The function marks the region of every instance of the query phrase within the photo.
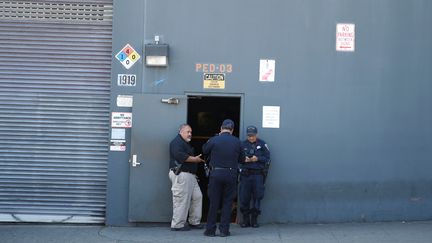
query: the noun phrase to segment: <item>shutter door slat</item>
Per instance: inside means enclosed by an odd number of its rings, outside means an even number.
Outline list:
[[[75,1],[59,0],[22,0],[18,1],[0,1],[0,222],[54,222],[77,223],[103,223],[105,216],[106,186],[107,175],[111,65],[112,31],[112,0]]]

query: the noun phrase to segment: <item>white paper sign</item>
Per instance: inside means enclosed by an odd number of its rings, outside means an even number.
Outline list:
[[[130,112],[112,112],[111,127],[116,128],[131,128],[132,126],[132,113]]]
[[[262,59],[260,60],[259,77],[259,81],[266,82],[274,82],[275,80],[275,60]]]
[[[279,128],[280,126],[280,106],[263,106],[262,126],[264,128]]]
[[[346,51],[353,52],[355,49],[355,24],[339,23],[336,27],[336,51]]]
[[[133,96],[129,95],[118,95],[117,98],[117,106],[120,107],[132,107],[133,101]]]
[[[111,139],[119,139],[124,140],[125,138],[125,129],[121,128],[112,128],[111,137]]]

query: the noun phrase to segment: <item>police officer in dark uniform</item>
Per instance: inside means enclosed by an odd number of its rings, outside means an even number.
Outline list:
[[[260,203],[264,195],[264,186],[265,178],[267,175],[267,171],[270,161],[270,153],[266,142],[257,137],[258,132],[256,126],[247,126],[247,139],[242,142],[242,149],[245,155],[240,167],[240,186],[239,190],[240,210],[243,216],[243,220],[240,227],[259,227],[257,220],[258,215],[261,214]]]
[[[220,204],[222,204],[221,218],[219,226],[220,236],[225,237],[230,235],[229,227],[230,221],[232,204],[236,194],[236,190],[238,171],[238,166],[240,162],[244,161],[244,156],[241,149],[241,141],[236,137],[232,135],[234,128],[234,121],[227,119],[223,121],[219,135],[211,138],[203,146],[203,154],[210,156],[210,160],[209,164],[211,169],[209,178],[208,193],[210,203],[208,213],[206,229],[203,235],[210,236],[215,236],[217,215]]]

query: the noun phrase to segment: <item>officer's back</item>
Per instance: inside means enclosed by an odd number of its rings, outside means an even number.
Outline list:
[[[211,138],[207,143],[203,145],[203,153],[206,155],[210,155],[210,161],[211,171],[209,177],[208,193],[209,197],[209,209],[207,217],[207,223],[204,235],[209,236],[215,236],[217,215],[220,204],[222,205],[219,228],[220,232],[220,236],[229,236],[230,234],[229,227],[231,210],[236,191],[236,187],[238,164],[244,159],[242,155],[241,143],[239,139],[232,135],[234,127],[234,121],[227,119],[223,121],[219,135]]]
[[[209,139],[207,143],[203,145],[203,154],[210,154],[210,166],[214,168],[232,168],[234,169],[238,167],[238,163],[242,161],[243,155],[242,157],[241,143],[239,139],[228,132],[222,132],[217,136],[213,137]]]

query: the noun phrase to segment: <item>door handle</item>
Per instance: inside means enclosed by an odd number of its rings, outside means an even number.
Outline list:
[[[163,103],[172,104],[179,104],[179,100],[178,98],[170,97],[172,98],[165,99],[161,99],[162,104]]]
[[[130,159],[129,162],[132,162],[132,165],[134,167],[141,165],[141,163],[139,162],[137,162],[137,155],[132,155],[132,161]]]

